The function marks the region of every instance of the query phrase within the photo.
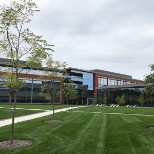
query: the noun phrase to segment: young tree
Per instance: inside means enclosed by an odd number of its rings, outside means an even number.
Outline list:
[[[120,99],[119,103],[122,105],[123,104],[125,104],[125,94],[123,94]]]
[[[120,97],[118,95],[115,100],[117,104],[120,104]]]
[[[150,101],[152,104],[153,100],[154,92],[154,88],[152,84],[151,86],[148,86],[144,88],[144,93],[146,96],[149,102]]]
[[[60,82],[61,85],[61,81],[63,84],[64,77],[66,74],[66,68],[67,64],[64,62],[65,63],[61,63],[58,61],[54,61],[52,57],[51,56],[47,58],[46,63],[45,62],[46,68],[44,69],[44,73],[46,77],[44,78],[43,79],[45,83],[45,84],[42,85],[41,90],[41,95],[45,97],[46,100],[50,101],[51,105],[52,103],[53,109],[53,118],[54,120],[55,105],[55,101],[56,95],[60,94],[59,93],[56,89],[55,84],[56,81]],[[50,80],[50,85],[49,83]]]
[[[77,98],[77,94],[78,92],[72,84],[73,83],[68,83],[67,85],[66,83],[64,90],[64,94],[67,99],[67,103],[68,105],[68,101],[71,100],[73,101],[74,100]]]
[[[141,95],[140,95],[138,100],[142,107],[143,107],[144,101],[144,93],[142,91]]]
[[[94,105],[96,105],[98,99],[96,94],[94,94]]]
[[[16,100],[18,89],[19,91],[20,86],[19,86],[21,82],[19,78],[19,72],[20,74],[23,70],[24,66],[25,65],[29,66],[29,68],[34,68],[32,67],[38,68],[42,66],[42,60],[46,59],[49,54],[47,52],[48,50],[52,51],[51,47],[47,42],[47,41],[42,39],[42,36],[38,36],[36,35],[26,27],[31,21],[31,19],[38,10],[36,4],[31,0],[20,0],[19,4],[15,1],[11,2],[7,7],[7,5],[1,6],[0,13],[0,33],[1,37],[0,44],[0,50],[6,58],[10,59],[9,65],[7,62],[7,65],[11,66],[7,72],[10,72],[10,78],[7,85],[9,85],[8,88],[10,88],[11,93],[14,97],[14,103],[12,119],[11,136],[11,144],[13,144],[14,119],[15,117]],[[26,59],[27,63],[23,65],[19,60]],[[4,81],[7,81],[7,77],[6,80]],[[11,84],[8,83],[10,82]]]
[[[64,94],[67,99],[67,103],[68,105],[68,101],[71,100],[72,100],[72,104],[73,104],[73,100],[77,99],[77,97],[78,91],[77,91],[72,83],[68,83],[67,85],[66,83],[64,90]],[[72,110],[71,109],[71,111],[72,111]]]
[[[1,85],[2,85],[8,88],[9,98],[10,99],[9,102],[11,106],[11,102],[12,98],[14,98],[15,91],[17,90],[17,91],[22,88],[26,85],[25,81],[21,80],[18,80],[18,82],[16,82],[16,74],[14,74],[11,72],[4,72],[6,73],[2,76],[2,80],[3,80],[0,84]]]
[[[73,87],[71,88],[69,94],[70,92],[69,96],[70,94],[69,99],[72,100],[72,104],[73,104],[73,100],[76,100],[77,98],[78,91],[74,88],[73,90]]]
[[[107,98],[105,94],[104,93],[103,102],[105,104],[107,104]]]

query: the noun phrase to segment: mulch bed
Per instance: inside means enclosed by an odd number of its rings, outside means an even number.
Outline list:
[[[10,140],[6,140],[8,141],[1,141],[0,144],[0,149],[15,149],[27,147],[31,145],[32,145],[32,141],[30,140],[13,140],[13,144],[10,143]]]

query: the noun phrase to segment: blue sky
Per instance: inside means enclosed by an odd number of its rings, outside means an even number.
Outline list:
[[[32,31],[39,35],[41,35],[51,44],[55,44],[53,56],[55,60],[59,60],[62,62],[67,62],[68,66],[78,68],[90,70],[93,69],[101,69],[103,70],[131,75],[136,79],[143,79],[145,75],[149,73],[150,69],[148,65],[154,63],[154,0],[81,0],[34,0],[41,11],[35,15],[30,25]],[[1,0],[0,4],[8,3],[11,0]]]

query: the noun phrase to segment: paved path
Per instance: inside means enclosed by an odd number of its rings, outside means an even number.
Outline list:
[[[53,113],[52,109],[51,111],[47,111],[39,113],[29,115],[17,117],[15,118],[15,122],[13,123],[17,123],[25,121],[30,120],[37,118],[38,118],[52,114],[53,114]],[[5,125],[10,125],[12,122],[12,118],[8,119],[0,120],[0,127],[7,126]],[[81,106],[77,107],[72,107],[59,109],[55,110],[55,114],[56,113],[68,110],[68,109],[72,109],[81,107],[85,107],[84,106]]]

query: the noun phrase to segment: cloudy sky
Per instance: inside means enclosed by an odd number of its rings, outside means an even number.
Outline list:
[[[154,0],[34,0],[41,11],[35,15],[30,25],[32,31],[39,35],[41,35],[51,44],[55,44],[53,56],[55,60],[59,60],[62,62],[67,62],[68,66],[78,68],[90,70],[93,69],[101,69],[103,70],[131,75],[136,79],[143,79],[145,74],[149,74],[150,70],[149,65],[154,63]],[[10,0],[0,0],[0,4],[8,2]]]

